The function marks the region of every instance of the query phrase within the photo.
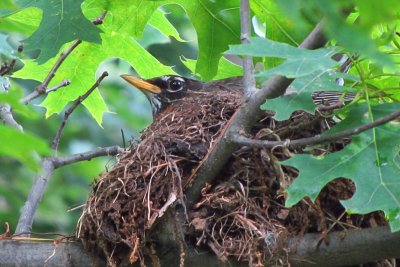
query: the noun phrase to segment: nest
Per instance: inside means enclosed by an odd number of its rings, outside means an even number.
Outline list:
[[[205,94],[199,97],[190,97],[175,103],[157,117],[154,123],[142,133],[141,142],[118,156],[117,162],[112,169],[102,174],[94,184],[77,229],[78,236],[82,241],[86,249],[97,255],[104,256],[112,267],[123,261],[135,262],[139,259],[143,264],[149,240],[147,234],[175,201],[183,195],[190,178],[242,101],[240,93],[221,90],[213,94]],[[223,261],[232,256],[240,260],[248,261],[251,266],[262,266],[270,259],[274,259],[279,264],[285,264],[286,259],[282,256],[274,258],[285,245],[287,235],[300,235],[311,232],[327,233],[329,230],[384,224],[384,219],[379,213],[367,216],[347,215],[338,200],[350,198],[355,190],[353,182],[346,179],[336,179],[323,190],[315,203],[305,200],[290,209],[284,207],[284,191],[297,175],[296,169],[278,164],[278,160],[288,159],[292,153],[308,153],[321,154],[342,149],[346,144],[345,140],[306,152],[301,149],[293,151],[283,148],[277,148],[273,150],[244,147],[235,152],[229,162],[218,176],[217,183],[205,185],[202,191],[202,199],[195,205],[195,209],[188,211],[189,228],[185,230],[185,241],[194,243],[198,246],[210,249]],[[334,122],[319,115],[315,116],[302,112],[295,112],[289,120],[281,122],[273,121],[271,112],[265,112],[264,117],[251,129],[250,134],[258,139],[279,140],[309,137],[322,132]]]

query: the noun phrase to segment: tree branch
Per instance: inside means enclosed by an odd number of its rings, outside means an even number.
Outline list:
[[[15,120],[11,111],[11,106],[7,104],[3,104],[5,105],[0,105],[0,120],[4,122],[3,123],[17,129],[22,132],[23,132],[23,127]]]
[[[331,142],[354,135],[358,134],[391,121],[395,119],[400,117],[400,111],[397,111],[378,119],[370,123],[351,129],[336,133],[325,135],[317,135],[312,137],[299,139],[295,140],[277,141],[261,140],[257,140],[251,139],[239,134],[232,135],[232,141],[237,144],[242,146],[261,147],[267,148],[282,147],[288,147],[292,148],[301,147],[318,144],[326,142]]]
[[[112,147],[99,148],[88,152],[75,154],[70,156],[53,158],[53,160],[55,168],[58,168],[63,166],[72,164],[77,162],[84,161],[88,160],[89,161],[94,158],[102,156],[113,156],[123,152],[125,150],[124,149],[118,146],[110,146]]]
[[[288,238],[288,251],[281,251],[283,258],[287,256],[291,266],[349,266],[391,258],[400,258],[400,232],[391,233],[389,227],[378,227],[374,228],[360,229],[333,232],[328,235],[326,241],[321,243],[321,234],[306,234],[301,238]],[[75,242],[41,242],[6,240],[0,240],[0,266],[17,266],[16,259],[18,259],[18,264],[24,266],[44,266],[47,259],[47,267],[58,266],[93,266],[93,258],[86,254],[80,244]],[[203,251],[196,247],[188,246],[185,251],[185,262],[187,266],[202,267],[206,261],[208,266],[248,266],[248,262],[238,262],[233,259],[223,264],[212,252]],[[179,257],[173,257],[167,252],[171,249],[168,245],[157,249],[157,253],[160,257],[161,266],[179,266]],[[95,266],[101,266],[106,265],[103,259],[95,259]]]
[[[38,96],[39,96],[46,93],[47,87],[50,82],[54,77],[56,72],[61,65],[64,61],[70,54],[82,41],[80,40],[75,40],[71,45],[71,46],[61,53],[60,56],[46,77],[42,83],[34,89],[38,92]]]
[[[256,91],[256,85],[254,76],[254,72],[253,59],[249,56],[245,56],[243,59],[243,87],[245,97],[250,97],[252,93]],[[251,31],[250,16],[249,0],[241,0],[240,4],[241,36],[241,40],[242,44],[249,44],[250,42]]]
[[[109,155],[113,156],[124,150],[116,145],[112,147],[100,148],[99,149],[83,153],[80,153],[73,155],[65,157],[53,157],[45,158],[42,163],[41,168],[41,172],[36,176],[35,181],[31,189],[31,191],[25,204],[21,211],[21,215],[19,219],[15,233],[17,234],[24,233],[29,233],[32,227],[34,215],[37,209],[39,203],[44,193],[47,186],[49,180],[54,170],[60,167],[81,161],[90,160],[97,157]],[[29,234],[24,234],[21,236],[29,236]]]
[[[279,97],[284,94],[287,88],[293,80],[280,76],[274,76],[270,81],[254,94],[245,100],[241,107],[237,110],[227,126],[221,134],[221,136],[197,170],[193,185],[186,191],[187,203],[189,207],[195,204],[200,197],[200,192],[206,182],[212,183],[218,173],[226,163],[234,151],[240,146],[232,141],[234,136],[241,131],[250,128],[260,117],[262,113],[259,105],[264,103],[266,99]],[[307,37],[299,47],[313,49],[324,46],[326,40],[321,29],[321,23],[319,23]]]
[[[102,74],[93,85],[84,95],[80,96],[75,100],[74,101],[71,107],[65,112],[63,120],[60,126],[57,131],[56,135],[52,143],[52,150],[57,151],[58,146],[62,132],[64,128],[69,117],[78,106],[81,103],[97,88],[104,78],[108,76],[108,72],[104,71]]]
[[[25,104],[27,104],[34,99],[35,99],[41,95],[36,89],[35,91],[34,91],[20,100],[20,103]],[[71,82],[68,80],[63,80],[63,81],[56,85],[46,90],[43,94],[47,94],[54,91],[58,90],[59,88],[68,86]]]
[[[32,187],[29,195],[21,211],[21,214],[15,232],[16,234],[30,232],[32,227],[34,214],[35,214],[38,205],[42,197],[46,187],[49,179],[54,170],[54,165],[51,158],[47,158],[42,161],[41,167],[41,172],[36,176],[35,181]],[[23,236],[30,236],[27,234],[23,234]]]

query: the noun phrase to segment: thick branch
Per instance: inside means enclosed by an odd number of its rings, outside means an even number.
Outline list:
[[[21,215],[19,219],[15,233],[17,234],[22,233],[29,233],[32,227],[34,215],[35,213],[47,186],[49,180],[54,170],[60,167],[77,162],[81,161],[90,160],[97,157],[109,155],[115,155],[121,152],[123,150],[117,146],[112,147],[100,148],[96,150],[84,153],[81,153],[62,158],[54,157],[45,158],[42,163],[41,168],[41,172],[37,175],[34,183],[31,189],[31,191],[25,204],[21,211]],[[30,234],[25,234],[22,236],[27,236]]]
[[[289,238],[288,243],[289,245],[288,256],[291,266],[342,266],[355,265],[384,259],[395,258],[400,258],[400,232],[391,233],[389,227],[378,227],[359,230],[353,230],[333,232],[328,235],[327,240],[330,243],[320,242],[320,234],[307,234],[300,238]],[[82,246],[78,243],[72,242],[55,245],[51,243],[7,240],[2,240],[0,243],[0,266],[43,266],[48,258],[47,266],[92,266],[91,258],[83,251]],[[207,266],[248,266],[248,263],[231,260],[225,264],[219,261],[215,254],[192,247],[188,246],[185,252],[186,256],[185,262],[187,266],[204,266],[205,261]],[[163,266],[179,266],[179,256],[178,260],[167,252],[171,249],[168,244],[164,244],[156,250],[161,257],[160,260]],[[98,259],[95,266],[103,266],[104,261]],[[55,253],[53,257],[48,259],[53,253],[55,248]],[[286,257],[286,253],[284,251],[281,256]]]
[[[49,179],[54,170],[54,165],[51,158],[47,158],[42,161],[41,167],[41,172],[36,176],[35,181],[32,187],[29,195],[21,211],[21,214],[17,226],[15,233],[25,233],[30,232],[33,222],[33,218],[46,187]],[[24,234],[23,236],[28,236],[28,234]]]
[[[60,126],[57,131],[56,135],[52,143],[52,150],[57,151],[58,146],[62,132],[64,128],[69,117],[78,106],[97,88],[104,78],[108,76],[108,72],[106,71],[102,73],[102,74],[93,85],[84,95],[80,96],[75,100],[74,101],[71,107],[65,112],[63,120]]]
[[[391,121],[395,119],[400,117],[400,111],[397,111],[378,119],[371,123],[366,124],[359,127],[332,134],[324,135],[317,135],[312,137],[299,139],[295,140],[277,141],[261,140],[257,140],[251,139],[239,134],[234,135],[232,141],[238,145],[256,147],[272,148],[277,147],[288,147],[292,148],[301,147],[309,145],[313,145],[322,143],[327,142],[332,142],[337,140],[355,135],[373,128]]]
[[[280,76],[274,76],[267,84],[245,101],[235,114],[218,141],[200,167],[195,178],[192,186],[186,191],[187,201],[189,206],[194,205],[200,197],[200,192],[206,182],[211,183],[218,173],[223,167],[231,155],[239,146],[239,145],[231,141],[233,136],[234,136],[242,130],[250,127],[260,118],[261,114],[260,105],[264,103],[265,99],[278,97],[284,94],[287,88],[293,80]],[[300,46],[303,48],[314,49],[322,46],[327,42],[321,30],[321,24],[318,24],[314,29],[307,37]]]

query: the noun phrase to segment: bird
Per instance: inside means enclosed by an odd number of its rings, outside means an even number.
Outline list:
[[[209,94],[216,90],[238,91],[242,89],[242,77],[238,76],[220,80],[216,80],[208,83],[197,80],[176,75],[168,75],[147,79],[142,79],[133,75],[125,74],[120,76],[129,83],[142,91],[150,102],[154,117],[171,104],[188,96],[200,96],[203,94]],[[338,91],[316,91],[311,94],[313,100],[316,105],[323,105],[330,106],[342,103],[347,103],[352,101],[356,98],[356,93],[345,93]]]

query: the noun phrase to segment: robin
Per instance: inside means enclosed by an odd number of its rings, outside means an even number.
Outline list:
[[[146,80],[127,74],[120,76],[125,80],[139,89],[145,94],[151,104],[154,117],[172,103],[185,97],[191,95],[199,95],[217,90],[229,90],[234,91],[241,90],[242,86],[242,77],[235,77],[214,81],[207,83],[196,80],[175,75],[170,75],[152,78]],[[355,98],[356,94],[354,93],[346,93],[346,94],[336,91],[315,91],[311,96],[315,104],[320,105],[326,105],[330,106],[336,104],[344,102],[350,102]]]

